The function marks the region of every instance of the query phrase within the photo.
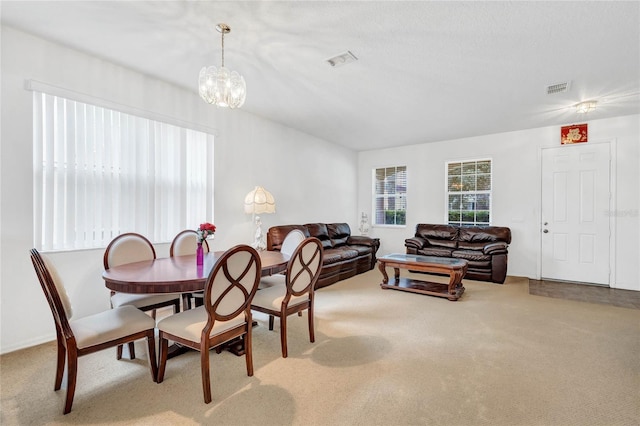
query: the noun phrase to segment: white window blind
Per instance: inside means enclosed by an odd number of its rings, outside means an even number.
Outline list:
[[[49,251],[105,247],[115,236],[125,232],[139,232],[154,242],[168,242],[182,229],[196,229],[200,223],[213,220],[213,135],[198,131],[44,93],[34,92],[34,231],[36,248]]]
[[[456,225],[489,225],[491,217],[491,198],[492,162],[489,158],[476,160],[452,162],[447,162],[447,201],[448,223]]]
[[[394,166],[374,169],[375,210],[374,215],[376,225],[406,225],[406,213],[407,173],[406,166]]]

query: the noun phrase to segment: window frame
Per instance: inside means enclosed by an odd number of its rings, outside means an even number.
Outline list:
[[[393,228],[406,228],[406,215],[408,204],[407,200],[408,186],[408,168],[405,164],[401,166],[397,165],[395,166],[386,166],[374,167],[372,170],[372,222],[370,226],[384,228],[382,227]],[[394,211],[404,211],[404,223],[378,223],[378,211],[377,204],[379,198],[383,198],[390,199],[390,195],[397,200],[403,200],[398,204],[404,204],[404,209],[394,209]],[[378,171],[384,170],[386,174],[386,169],[395,169],[394,174],[399,174],[398,169],[400,168],[404,169],[404,178],[405,190],[401,193],[396,193],[398,186],[396,181],[394,188],[394,194],[379,194],[377,185],[378,181]]]
[[[451,160],[445,162],[444,167],[445,174],[444,185],[444,204],[445,208],[444,215],[444,223],[457,226],[491,226],[493,217],[493,167],[494,165],[492,157],[480,157],[476,158]],[[474,203],[477,203],[477,195],[486,195],[488,200],[487,202],[488,220],[479,222],[477,219],[477,212],[486,210],[474,207],[472,210],[463,210],[463,201],[460,201],[460,220],[451,220],[451,212],[453,211],[450,206],[450,200],[452,195],[460,195],[462,199],[466,195],[474,196],[476,200]],[[476,189],[472,190],[463,191],[461,186],[461,191],[450,191],[450,177],[449,172],[451,164],[460,163],[461,171],[461,181],[460,185],[463,185],[462,181],[464,165],[467,164],[475,163],[475,173],[471,174],[467,174],[467,176],[473,175],[475,177],[474,181]],[[478,175],[488,175],[489,179],[489,190],[477,190],[477,179]],[[477,167],[478,163],[484,162],[489,162],[489,173],[478,173]],[[463,220],[462,213],[465,211],[474,211],[474,221]]]

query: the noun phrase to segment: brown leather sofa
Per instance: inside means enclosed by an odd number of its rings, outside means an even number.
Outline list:
[[[271,227],[267,233],[267,250],[279,251],[286,236],[289,232],[295,229],[301,230],[306,237],[316,237],[323,243],[323,265],[315,288],[321,288],[363,272],[373,269],[377,261],[376,254],[380,244],[379,239],[362,236],[352,236],[348,223],[311,223],[303,225],[284,225]]]
[[[506,280],[507,270],[508,246],[511,241],[511,232],[508,227],[486,226],[462,227],[450,225],[434,224],[417,224],[415,236],[405,240],[406,253],[413,254],[463,259],[468,261],[468,269],[464,278],[476,280],[489,281],[502,284]]]

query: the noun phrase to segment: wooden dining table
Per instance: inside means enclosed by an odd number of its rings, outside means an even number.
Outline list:
[[[137,294],[166,293],[179,293],[203,291],[208,276],[218,259],[223,255],[223,251],[205,253],[203,265],[196,265],[196,255],[175,256],[119,265],[105,270],[102,275],[108,289],[118,292]],[[286,270],[289,257],[277,251],[259,251],[261,262],[261,272],[262,276],[272,275]]]
[[[185,293],[203,291],[209,274],[224,251],[205,253],[202,265],[197,265],[196,255],[177,256],[137,262],[112,267],[104,271],[102,276],[108,289],[118,292],[137,294],[166,293]],[[289,256],[276,251],[258,251],[261,262],[261,276],[267,276],[286,271]],[[226,345],[226,349],[237,355],[244,355],[244,346],[241,340],[235,340]],[[176,356],[187,351],[189,348],[174,343],[169,352],[169,358]]]

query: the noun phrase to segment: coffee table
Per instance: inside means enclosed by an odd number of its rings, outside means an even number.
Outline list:
[[[410,254],[399,254],[395,253],[378,258],[378,266],[383,276],[383,282],[379,285],[384,289],[393,289],[403,291],[447,298],[452,301],[458,300],[465,290],[462,281],[468,267],[467,261],[462,259],[456,259]],[[405,269],[413,271],[449,275],[449,280],[448,284],[434,282],[405,277],[400,277],[400,269]],[[385,267],[393,267],[395,280],[391,284]]]

